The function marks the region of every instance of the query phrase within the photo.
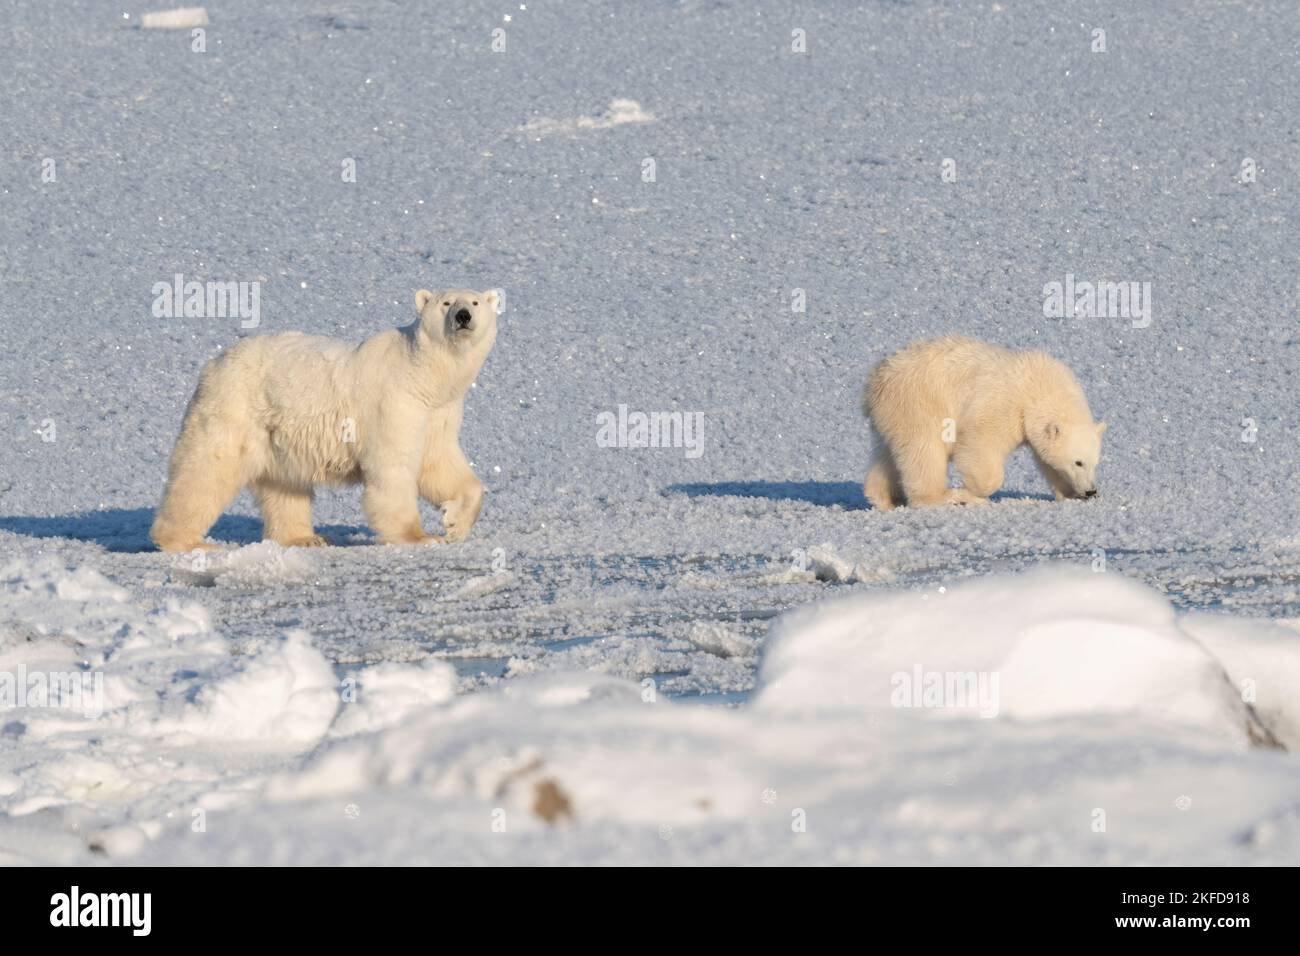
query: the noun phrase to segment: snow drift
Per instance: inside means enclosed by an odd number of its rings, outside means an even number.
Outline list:
[[[864,710],[910,707],[922,714],[998,716],[1027,721],[1067,716],[1122,715],[1137,721],[1166,721],[1190,726],[1231,742],[1277,743],[1218,659],[1191,635],[1164,599],[1149,589],[1120,575],[1054,569],[916,593],[863,597],[811,605],[787,616],[771,635],[763,664],[757,707],[787,711]],[[951,700],[951,689],[978,691]],[[1272,642],[1273,651],[1285,656],[1285,647]]]

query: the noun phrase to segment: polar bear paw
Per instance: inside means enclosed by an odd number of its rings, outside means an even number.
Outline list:
[[[403,531],[395,533],[380,533],[379,537],[381,544],[392,545],[414,545],[419,546],[441,544],[446,543],[444,536],[426,534],[418,524]]]
[[[954,488],[947,491],[944,498],[945,503],[960,505],[982,506],[991,504],[989,499],[975,494],[964,488]]]
[[[472,522],[466,520],[463,513],[454,509],[449,509],[444,515],[443,522],[447,540],[453,542],[462,541],[467,537],[472,526]]]
[[[447,540],[445,536],[420,533],[421,534],[405,537],[395,542],[388,542],[418,546],[429,546],[446,544]]]
[[[309,548],[314,547],[324,547],[329,546],[330,542],[324,537],[318,534],[313,534],[294,537],[279,542],[281,546],[286,548],[297,547]]]
[[[466,539],[477,519],[481,504],[481,495],[476,499],[460,500],[449,503],[443,511],[443,524],[446,535],[448,541],[460,541]]]

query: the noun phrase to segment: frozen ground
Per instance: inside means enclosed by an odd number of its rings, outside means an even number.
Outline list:
[[[100,735],[8,718],[0,737],[0,850],[12,859],[1279,861],[1296,859],[1300,775],[1291,756],[1204,732],[1233,722],[1195,707],[1177,731],[1080,715],[1005,715],[975,724],[799,718],[776,714],[754,693],[772,620],[821,598],[902,592],[916,599],[985,572],[1019,572],[1048,561],[1136,579],[1189,615],[1177,633],[1197,639],[1237,684],[1232,655],[1195,631],[1197,621],[1249,636],[1250,671],[1286,669],[1293,630],[1243,618],[1300,618],[1300,330],[1297,329],[1296,8],[1291,5],[226,3],[210,6],[205,53],[183,32],[135,29],[151,5],[5,3],[0,52],[10,80],[0,92],[0,651],[68,638],[123,679],[139,713]],[[236,319],[154,319],[153,283],[186,278],[262,281],[260,332],[298,329],[355,339],[409,320],[415,288],[500,285],[508,293],[498,344],[468,402],[463,441],[489,491],[483,518],[464,545],[419,551],[372,547],[355,491],[323,493],[317,521],[343,547],[288,554],[246,547],[198,570],[147,550],[146,533],[185,400],[203,361],[247,334]],[[1011,346],[1047,348],[1076,369],[1099,416],[1108,421],[1099,501],[1056,504],[1025,458],[1009,467],[1005,498],[986,510],[873,513],[859,490],[869,453],[857,393],[870,363],[911,339],[956,330]],[[247,691],[270,730],[203,718],[210,753],[157,760],[166,708],[222,685],[238,662],[282,675],[306,673],[306,697],[357,668],[377,665],[366,718]],[[619,406],[703,414],[703,453],[596,446],[596,416]],[[1122,319],[1044,319],[1042,286],[1078,279],[1151,282],[1149,328]],[[528,830],[515,842],[478,839],[485,800],[515,815],[539,758],[574,806],[566,831]],[[1092,793],[1142,794],[1144,814],[1103,845],[1064,835],[1063,808],[1108,806]],[[643,709],[595,726],[585,706],[545,715],[533,697],[551,687],[592,688],[599,707]],[[795,844],[748,811],[821,807]],[[162,821],[230,810],[221,840],[179,837]],[[212,533],[234,547],[261,532],[243,497]],[[1034,579],[1000,591],[999,616],[1030,598]],[[149,666],[110,650],[135,627]],[[69,576],[107,605],[59,593]],[[680,780],[718,780],[687,802]],[[791,29],[806,30],[807,54],[791,53]],[[952,624],[922,619],[905,633],[930,633]],[[838,669],[819,663],[803,671],[815,684]],[[642,680],[668,708],[644,710]],[[1106,29],[1107,53],[1094,53],[1092,30]],[[506,50],[491,53],[492,29],[505,29]]]

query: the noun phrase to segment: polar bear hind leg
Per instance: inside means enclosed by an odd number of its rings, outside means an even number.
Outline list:
[[[203,541],[204,536],[244,485],[246,477],[245,442],[242,430],[198,409],[191,409],[185,420],[171,460],[166,490],[149,535],[163,551],[186,552],[198,549],[211,550],[214,546]]]
[[[327,540],[313,531],[311,512],[313,496],[311,488],[296,488],[262,479],[252,482],[252,491],[262,513],[264,526],[262,539],[274,541],[285,547],[312,547],[328,545]]]
[[[914,438],[912,442],[894,453],[906,502],[909,507],[926,507],[949,502],[947,479],[949,455],[947,446],[936,431],[934,438]]]
[[[888,510],[904,504],[903,488],[897,466],[890,451],[881,438],[877,438],[877,443],[873,461],[864,483],[864,495],[873,508],[880,510]]]

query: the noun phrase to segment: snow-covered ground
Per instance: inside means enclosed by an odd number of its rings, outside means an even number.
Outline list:
[[[117,861],[233,863],[606,862],[1293,863],[1300,850],[1300,766],[1290,752],[1300,745],[1300,629],[1212,614],[1177,615],[1159,595],[1121,575],[1059,568],[996,576],[946,589],[855,596],[794,611],[769,634],[756,694],[739,709],[672,702],[654,685],[574,669],[511,679],[490,690],[457,694],[455,670],[442,661],[379,663],[338,672],[300,629],[235,648],[196,601],[146,608],[101,575],[50,559],[4,567],[0,606],[8,627],[0,667],[6,673],[103,673],[103,686],[57,708],[29,706],[10,718],[0,759],[0,860],[78,862],[99,853]],[[696,639],[717,654],[753,652],[733,635]]]
[[[1295,9],[1285,4],[834,3],[794,12],[782,4],[228,2],[209,6],[203,53],[187,30],[138,30],[148,5],[10,3],[0,31],[0,258],[0,673],[102,675],[95,713],[25,706],[0,714],[0,862],[1294,862],[1300,858],[1300,468],[1300,395]],[[354,340],[409,320],[417,287],[504,287],[500,339],[467,403],[463,442],[488,490],[483,517],[466,544],[429,550],[374,547],[354,490],[322,493],[316,520],[339,547],[305,552],[258,544],[260,524],[247,496],[212,531],[229,549],[204,566],[149,550],[147,532],[183,407],[202,362],[250,333],[300,329]],[[1012,459],[1002,497],[991,508],[873,513],[860,494],[870,448],[857,397],[870,364],[914,338],[950,332],[1050,351],[1074,367],[1107,431],[1097,501],[1054,503],[1026,456]],[[1044,318],[1044,285],[1067,277],[1152,283],[1151,324],[1116,318]],[[260,319],[154,317],[152,287],[178,274],[202,281],[261,281]],[[620,409],[702,416],[699,449],[600,448],[596,417]],[[907,675],[983,675],[987,719],[962,707],[895,707]]]

